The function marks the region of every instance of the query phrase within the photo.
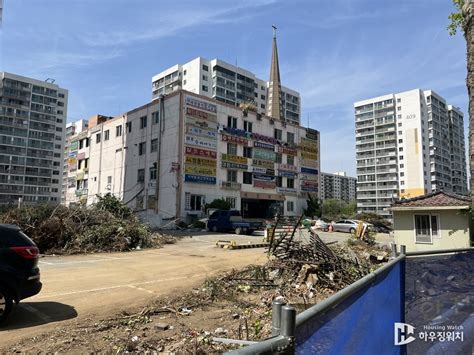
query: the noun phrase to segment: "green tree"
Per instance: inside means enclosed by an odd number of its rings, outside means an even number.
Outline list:
[[[215,199],[210,203],[205,205],[206,210],[210,208],[212,208],[224,210],[229,210],[231,207],[230,203],[225,200],[222,198],[220,199]]]
[[[111,194],[112,193],[108,193],[103,196],[97,195],[98,201],[94,204],[93,208],[103,211],[107,211],[111,213],[116,217],[121,219],[125,219],[129,218],[133,216],[133,211],[118,198]]]
[[[336,220],[340,218],[342,214],[342,211],[345,206],[345,202],[342,201],[337,199],[327,199],[323,201],[322,212],[323,217],[330,220]]]
[[[315,197],[308,193],[308,198],[306,202],[308,207],[303,210],[304,215],[310,217],[314,220],[314,217],[320,217],[321,215],[321,209],[319,201],[317,197]]]
[[[451,13],[448,17],[450,21],[450,23],[448,26],[448,30],[450,35],[456,35],[457,31],[458,27],[459,28],[463,29],[464,21],[464,16],[462,12],[462,7],[464,6],[465,2],[464,0],[452,0],[454,5],[456,9],[456,11]]]
[[[352,202],[347,204],[346,204],[342,207],[341,212],[342,216],[347,218],[351,218],[355,216],[357,212],[357,206],[356,202]]]

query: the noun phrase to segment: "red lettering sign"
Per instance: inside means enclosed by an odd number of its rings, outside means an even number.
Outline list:
[[[217,157],[217,153],[213,151],[206,150],[198,148],[189,147],[185,147],[185,153],[190,155],[202,157],[206,157],[216,159]]]

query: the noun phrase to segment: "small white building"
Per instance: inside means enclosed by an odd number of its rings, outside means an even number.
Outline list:
[[[417,251],[455,249],[469,248],[473,243],[470,237],[470,222],[471,218],[467,213],[470,206],[470,199],[464,196],[446,192],[440,191],[409,199],[403,199],[395,203],[390,210],[393,212],[394,224],[394,236],[396,245],[405,245],[408,252]]]

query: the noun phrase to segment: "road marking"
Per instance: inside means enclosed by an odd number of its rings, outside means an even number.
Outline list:
[[[20,307],[34,314],[44,322],[48,323],[52,321],[52,319],[47,315],[40,311],[36,308],[30,305],[31,304],[20,303]]]
[[[129,286],[128,287],[138,290],[146,292],[152,294],[156,294],[153,291],[149,290],[139,287],[131,285]]]
[[[173,281],[185,279],[211,275],[209,274],[196,274],[187,276],[171,278],[154,280],[137,283],[118,285],[92,289],[75,291],[60,293],[55,293],[47,294],[43,293],[38,296],[34,299],[49,298],[56,297],[73,295],[86,293],[104,291],[116,289],[120,288],[133,287],[150,284],[162,282]]]

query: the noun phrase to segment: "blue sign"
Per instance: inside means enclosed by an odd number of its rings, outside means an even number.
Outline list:
[[[291,178],[295,178],[297,175],[297,173],[286,171],[280,171],[279,169],[278,174],[278,176]]]
[[[273,181],[275,180],[275,176],[260,174],[255,174],[254,172],[253,177],[254,179],[258,180],[269,181]]]
[[[301,167],[301,171],[302,173],[311,174],[317,175],[318,174],[318,170],[317,169],[313,169],[309,168]]]
[[[216,184],[216,177],[204,176],[188,174],[185,174],[185,182],[199,183],[206,184]]]
[[[223,129],[226,132],[230,134],[242,137],[249,138],[251,137],[251,134],[248,132],[244,130],[239,129],[226,126],[224,126]]]

